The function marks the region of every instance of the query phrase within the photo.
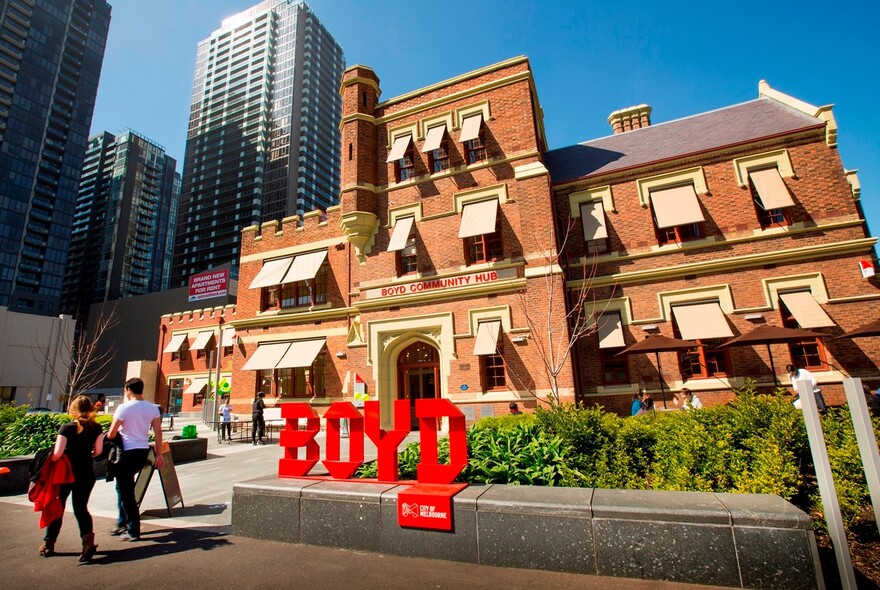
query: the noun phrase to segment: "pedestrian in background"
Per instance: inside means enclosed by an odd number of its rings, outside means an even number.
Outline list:
[[[682,388],[679,392],[674,394],[675,398],[675,404],[677,405],[681,404],[684,410],[689,411],[693,409],[698,409],[704,407],[698,396],[692,392],[689,388]]]
[[[94,473],[93,458],[101,454],[103,447],[102,427],[95,421],[95,409],[89,397],[79,395],[70,403],[69,412],[74,421],[60,427],[50,461],[55,462],[66,456],[70,463],[74,478],[73,483],[62,484],[59,489],[59,497],[63,511],[67,498],[72,495],[72,504],[82,541],[82,549],[79,559],[80,563],[90,561],[97,548],[94,542],[93,521],[88,509],[88,502],[96,480]],[[63,514],[48,525],[39,553],[45,557],[53,556],[56,542],[62,527]]]
[[[647,390],[643,389],[641,391],[643,395],[641,403],[643,409],[647,412],[654,411],[654,402],[650,393]]]
[[[636,416],[643,412],[642,401],[644,397],[644,393],[643,390],[638,390],[633,394],[631,408],[631,416]]]
[[[140,473],[148,458],[150,449],[149,432],[152,426],[155,445],[155,469],[161,469],[165,465],[161,450],[162,444],[161,416],[158,406],[143,398],[144,382],[138,378],[132,378],[125,382],[124,391],[127,401],[116,410],[108,435],[109,439],[121,438],[123,448],[122,457],[116,472],[116,486],[118,499],[119,515],[117,526],[111,533],[126,541],[139,541],[141,533],[139,508],[135,495],[135,476]]]
[[[815,399],[818,412],[823,415],[826,411],[827,407],[816,377],[809,371],[803,368],[799,368],[792,364],[787,364],[786,369],[789,375],[791,385],[794,392],[795,396],[792,402],[795,407],[801,409],[801,402],[795,382],[798,380],[807,380],[810,384]]]
[[[509,414],[512,415],[520,415],[523,413],[519,410],[517,402],[510,402],[508,407],[509,409]]]
[[[261,390],[257,394],[252,404],[252,445],[264,445],[263,439],[265,426],[264,415],[265,403],[263,399],[265,395]]]
[[[232,407],[229,398],[223,398],[224,403],[220,407],[219,413],[220,419],[221,441],[225,441],[230,445],[232,441],[231,433],[232,419]]]

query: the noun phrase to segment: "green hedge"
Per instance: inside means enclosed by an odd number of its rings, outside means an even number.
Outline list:
[[[72,420],[71,416],[64,414],[41,413],[37,414],[26,414],[27,406],[21,406],[23,410],[17,420],[11,423],[0,432],[0,458],[4,458],[23,455],[31,455],[44,448],[54,445],[60,427]],[[112,419],[112,415],[97,415],[96,420],[102,427],[105,432],[109,429]]]

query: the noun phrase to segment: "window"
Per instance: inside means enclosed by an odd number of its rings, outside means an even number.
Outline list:
[[[700,302],[690,302],[672,307],[673,323],[676,337],[697,342],[699,346],[679,353],[680,370],[685,379],[697,379],[724,376],[728,373],[729,361],[727,349],[717,349],[723,340],[733,335],[726,317],[717,300]]]
[[[326,397],[325,376],[326,354],[320,353],[310,367],[284,368],[258,371],[257,392],[261,391],[267,396],[271,396],[281,399],[290,399],[303,398]]]
[[[702,224],[704,219],[693,183],[662,187],[650,190],[650,195],[658,241],[660,245],[685,242],[703,237]]]
[[[188,345],[185,341],[176,351],[171,352],[171,361],[182,361],[188,351]]]
[[[748,169],[749,185],[758,219],[761,227],[766,228],[774,226],[786,226],[791,223],[787,212],[788,208],[794,205],[787,188],[780,175],[778,168],[774,167],[756,170]]]
[[[789,350],[792,363],[808,370],[815,370],[824,371],[828,369],[828,365],[826,361],[826,354],[822,338],[817,337],[789,342]],[[801,325],[784,300],[780,299],[779,306],[783,327],[797,329],[809,329]]]
[[[700,346],[679,353],[680,370],[684,379],[701,379],[725,376],[728,372],[729,362],[727,349],[716,348],[722,343],[722,339],[704,339],[696,341]]]
[[[628,368],[628,364],[625,356],[615,356],[623,349],[606,349],[600,351],[600,357],[602,376],[602,383],[607,386],[612,385],[621,385],[630,383]]]
[[[622,316],[620,312],[610,311],[599,315],[596,319],[597,326],[596,330],[600,355],[600,361],[602,369],[602,381],[604,385],[617,385],[629,383],[628,364],[625,357],[615,356],[626,346],[622,326]]]
[[[15,393],[16,387],[0,387],[0,404],[8,403],[12,403],[15,398]]]
[[[483,234],[465,238],[466,264],[471,265],[493,261],[501,259],[503,255],[503,247],[500,226],[500,220],[497,220],[494,233]]]
[[[581,204],[580,209],[586,248],[587,253],[592,254],[604,253],[608,251],[608,236],[603,201],[594,201]]]
[[[395,165],[396,181],[401,182],[410,179],[414,177],[414,165],[411,150],[408,150],[402,157],[396,161]]]
[[[487,151],[480,135],[476,138],[465,142],[466,163],[471,164],[483,161],[487,159]]]
[[[506,388],[506,382],[503,357],[501,344],[499,343],[495,353],[480,356],[481,368],[484,390],[501,389]]]
[[[287,283],[281,286],[281,294],[280,305],[281,309],[303,307],[308,307],[321,304],[327,302],[327,286],[328,266],[323,263],[314,278]]]
[[[438,149],[432,150],[429,154],[430,169],[432,173],[438,173],[449,169],[449,158],[445,140]]]
[[[397,252],[397,263],[398,275],[404,275],[418,272],[417,257],[416,239],[413,235],[409,236],[405,245],[402,249]]]

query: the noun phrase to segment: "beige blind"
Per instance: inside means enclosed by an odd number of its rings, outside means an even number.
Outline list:
[[[291,346],[290,342],[260,344],[257,349],[244,366],[242,370],[253,370],[274,369],[280,360]]]
[[[596,201],[591,203],[585,203],[581,204],[581,213],[584,235],[584,239],[588,241],[593,240],[603,239],[608,237],[603,201]]]
[[[423,154],[440,148],[446,129],[445,123],[429,128],[426,134],[426,138],[422,150]]]
[[[685,185],[676,187],[655,190],[651,191],[650,195],[658,228],[663,229],[671,227],[705,221],[693,185]]]
[[[478,138],[482,122],[482,113],[478,113],[464,118],[461,128],[461,134],[459,138],[459,143],[463,143]]]
[[[795,205],[784,182],[781,177],[777,168],[772,168],[763,170],[749,171],[749,176],[758,194],[760,200],[765,210],[789,207]]]
[[[190,350],[203,350],[207,347],[214,335],[214,331],[200,331],[197,336]]]
[[[672,310],[682,339],[689,340],[724,338],[734,336],[723,312],[717,302],[709,302],[698,304],[674,306]]]
[[[478,330],[473,354],[478,356],[496,354],[498,338],[501,330],[501,321],[495,321],[487,321],[478,323]]]
[[[221,346],[224,347],[234,346],[236,342],[236,332],[234,328],[227,328],[223,330],[223,333],[221,342]]]
[[[599,349],[607,349],[624,347],[625,343],[622,325],[621,317],[619,313],[609,313],[600,315],[598,322]]]
[[[293,256],[280,259],[266,261],[257,275],[250,284],[249,289],[261,288],[280,284],[282,279],[293,261]]]
[[[780,298],[795,318],[802,329],[807,329],[836,326],[834,322],[815,299],[809,291],[785,293],[780,294]]]
[[[405,246],[413,225],[414,219],[413,215],[397,219],[387,250],[389,252],[402,250]]]
[[[277,364],[275,368],[299,368],[310,367],[314,362],[316,357],[326,343],[326,339],[317,339],[313,340],[296,341],[292,342],[289,348]]]
[[[195,378],[190,385],[183,393],[190,394],[197,394],[201,392],[209,382],[209,378]]]
[[[320,251],[303,254],[296,256],[288,272],[281,283],[285,284],[305,280],[311,280],[316,276],[317,272],[327,255],[327,250],[320,250]]]
[[[403,158],[408,148],[412,138],[411,134],[407,134],[395,138],[390,152],[386,161],[387,164]]]
[[[465,204],[462,213],[462,219],[458,238],[460,239],[493,233],[496,228],[498,201],[497,199],[488,200]]]
[[[171,353],[178,352],[183,344],[187,339],[187,333],[179,333],[173,335],[171,340],[163,351],[163,353]]]

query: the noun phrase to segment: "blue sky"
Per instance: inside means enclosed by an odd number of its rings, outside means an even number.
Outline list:
[[[344,48],[347,65],[359,63],[372,67],[381,79],[382,97],[386,99],[514,56],[527,55],[533,69],[551,149],[611,134],[606,117],[614,110],[643,103],[651,105],[654,124],[754,99],[760,79],[766,79],[772,87],[816,106],[831,104],[839,127],[838,146],[845,169],[859,169],[863,204],[871,232],[880,236],[880,145],[880,80],[879,3],[868,0],[813,1],[665,2],[634,0],[619,2],[532,0],[447,0],[433,4],[398,0],[312,0],[307,2]],[[197,43],[217,29],[223,19],[256,4],[257,0],[110,0],[113,15],[91,132],[132,129],[163,145],[182,167]]]

